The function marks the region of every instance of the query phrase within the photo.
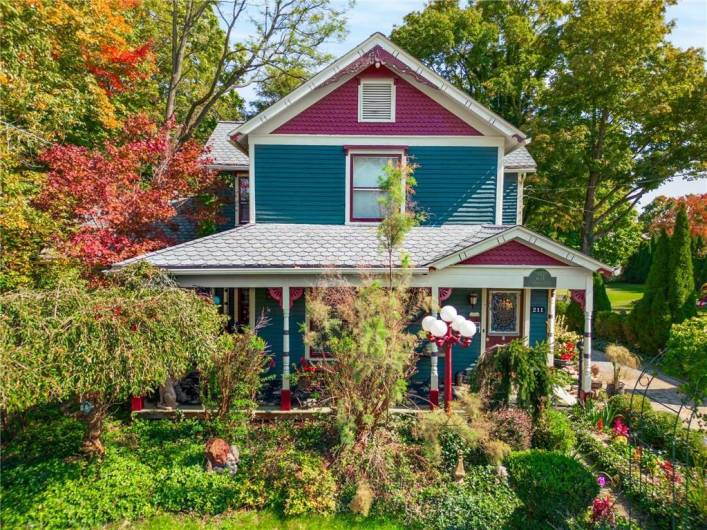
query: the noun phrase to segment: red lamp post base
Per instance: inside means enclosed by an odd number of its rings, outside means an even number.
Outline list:
[[[132,396],[130,399],[130,411],[133,412],[141,411],[144,407],[144,398],[139,396]]]
[[[437,389],[431,389],[429,393],[429,397],[430,407],[433,410],[439,406],[439,390]]]
[[[287,411],[291,410],[291,391],[288,389],[281,389],[281,398],[280,411]]]

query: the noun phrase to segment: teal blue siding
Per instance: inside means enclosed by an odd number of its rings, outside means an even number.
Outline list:
[[[269,352],[274,358],[276,363],[272,370],[273,373],[282,374],[283,322],[283,313],[278,303],[269,296],[265,288],[257,288],[255,292],[255,313],[256,321],[262,314],[269,319],[269,323],[258,333],[267,343]],[[295,302],[290,311],[290,363],[298,365],[304,356],[304,344],[301,329],[302,325],[305,321],[305,307],[304,296]]]
[[[473,338],[471,345],[467,349],[457,345],[453,347],[452,356],[452,370],[454,374],[467,368],[476,362],[480,354],[480,335],[481,289],[453,289],[450,298],[443,302],[442,305],[452,305],[457,309],[458,313],[463,315],[468,319],[471,311],[480,314],[471,318],[477,325],[477,333]],[[423,381],[429,384],[430,378],[430,357],[423,357],[418,361],[416,373],[413,377],[416,381]],[[438,370],[440,385],[443,383],[444,371],[444,357],[440,356],[438,360]],[[469,305],[469,295],[473,292],[477,293],[477,302],[475,306]]]
[[[255,193],[256,221],[263,223],[343,224],[345,220],[345,153],[342,146],[300,145],[255,145]]]
[[[529,344],[532,346],[547,339],[547,327],[548,297],[548,291],[544,289],[532,289],[531,293],[530,308],[531,306],[530,323]],[[543,313],[534,313],[532,310],[533,307],[543,307]]]
[[[503,206],[502,221],[504,225],[508,224],[513,225],[517,224],[518,187],[518,178],[516,173],[507,173],[504,175],[503,190]]]
[[[414,199],[418,209],[428,214],[424,224],[430,225],[495,223],[496,197],[497,163],[498,150],[494,147],[444,147],[410,147],[408,151],[409,161],[417,166],[415,171],[416,185]]]

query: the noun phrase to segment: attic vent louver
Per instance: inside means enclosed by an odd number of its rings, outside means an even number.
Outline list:
[[[362,80],[359,89],[359,122],[391,122],[395,121],[395,86],[392,80],[385,80],[378,79],[370,81]]]

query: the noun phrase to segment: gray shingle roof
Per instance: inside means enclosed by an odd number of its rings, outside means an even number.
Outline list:
[[[229,139],[230,135],[243,121],[222,121],[217,123],[208,140],[206,145],[210,150],[207,156],[213,160],[210,166],[215,169],[248,170],[249,166],[249,158],[232,144]]]
[[[535,170],[536,164],[526,147],[523,146],[504,156],[504,169],[509,170],[518,169]]]
[[[243,153],[232,144],[229,140],[230,135],[242,122],[231,121],[227,122],[218,122],[206,144],[212,149],[208,155],[212,160],[211,166],[217,169],[240,169],[247,170],[249,166],[248,161],[248,156]],[[520,169],[535,170],[536,164],[532,157],[525,147],[520,147],[511,153],[505,156],[504,164],[506,170],[515,170]]]
[[[375,226],[283,224],[261,224],[243,226],[124,261],[115,266],[119,267],[143,259],[157,266],[169,269],[254,268],[370,268],[385,267],[388,263],[379,246]],[[413,228],[406,238],[404,249],[410,256],[413,267],[423,267],[439,259],[511,228],[511,226],[489,225],[444,225]]]

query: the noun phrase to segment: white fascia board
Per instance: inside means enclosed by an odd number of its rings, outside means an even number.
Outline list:
[[[505,231],[443,258],[428,265],[432,269],[442,269],[457,264],[461,261],[473,257],[514,239],[518,240],[529,246],[545,253],[569,265],[578,266],[596,272],[602,269],[611,271],[613,268],[577,251],[521,226],[515,226]]]
[[[523,132],[449,83],[415,58],[397,46],[380,33],[375,33],[358,46],[348,52],[325,68],[284,98],[261,112],[233,131],[234,133],[246,136],[279,114],[286,108],[294,104],[313,91],[323,82],[374,47],[379,45],[418,74],[426,78],[448,97],[464,108],[467,112],[477,116],[489,126],[502,134],[505,138],[505,150],[509,152],[518,147],[525,144],[529,139]]]

